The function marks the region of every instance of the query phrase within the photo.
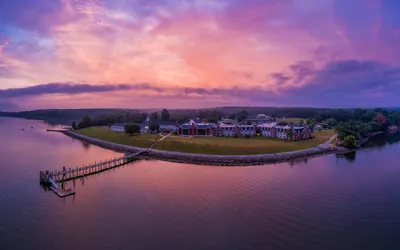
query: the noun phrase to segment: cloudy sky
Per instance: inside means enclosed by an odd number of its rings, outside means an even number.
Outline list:
[[[396,0],[143,0],[12,0],[0,2],[0,110],[48,108],[110,107],[143,108],[190,108],[229,105],[286,106],[400,106],[400,1]]]

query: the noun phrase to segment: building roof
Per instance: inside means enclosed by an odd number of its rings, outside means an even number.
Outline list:
[[[195,127],[199,129],[210,128],[211,128],[215,125],[208,123],[197,123],[199,124],[194,124]],[[186,123],[188,124],[185,124],[181,125],[181,128],[186,129],[192,127],[192,124]]]
[[[113,124],[112,127],[123,127],[128,123],[115,123],[117,124]]]
[[[257,125],[257,126],[262,127],[266,127],[270,128],[275,127],[277,123],[273,122],[274,123],[269,123]]]
[[[125,127],[125,125],[129,124],[133,124],[137,125],[141,127],[142,130],[144,128],[148,125],[144,123],[139,123],[141,124],[137,123],[115,123],[117,124],[113,124],[112,127]]]
[[[162,125],[166,126],[171,125],[177,125],[177,122],[172,120],[165,120],[167,121],[159,120],[161,121],[156,121],[153,123],[160,125],[160,126]]]

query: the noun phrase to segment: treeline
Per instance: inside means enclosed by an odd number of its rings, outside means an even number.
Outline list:
[[[82,120],[78,123],[74,122],[73,123],[72,127],[75,129],[80,128],[84,128],[94,126],[111,126],[112,124],[119,123],[142,123],[147,119],[147,115],[146,113],[142,113],[131,111],[127,111],[123,112],[109,115],[102,115],[98,117],[93,117],[93,118],[88,115],[85,115]]]
[[[160,113],[156,112],[149,114],[142,112],[128,111],[124,111],[116,113],[109,115],[104,115],[97,117],[93,118],[86,114],[83,119],[79,123],[73,122],[72,126],[74,129],[83,128],[94,126],[110,126],[113,124],[120,123],[135,124],[139,124],[143,123],[149,118],[151,122],[156,122],[160,120],[170,120],[170,115],[167,109],[163,109]]]
[[[349,120],[338,123],[335,129],[338,134],[338,138],[343,141],[343,145],[347,147],[355,147],[358,141],[363,138],[372,133],[382,131],[386,131],[388,127],[393,125],[400,126],[400,112],[396,110],[389,110],[379,108],[375,109],[356,109],[352,112],[352,116]]]
[[[26,119],[39,120],[43,120],[52,123],[53,121],[56,123],[65,124],[63,125],[71,124],[72,121],[80,121],[84,116],[94,117],[109,116],[123,114],[129,112],[137,113],[137,110],[121,109],[49,109],[47,110],[38,110],[15,112],[0,112],[0,116],[22,118]]]

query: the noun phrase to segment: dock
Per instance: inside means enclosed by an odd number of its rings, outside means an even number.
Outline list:
[[[73,168],[68,168],[63,167],[61,171],[60,170],[52,171],[47,170],[43,171],[40,171],[40,184],[47,188],[52,190],[60,197],[64,197],[75,194],[75,189],[64,190],[63,188],[60,188],[58,184],[62,184],[65,182],[85,177],[96,174],[113,169],[117,167],[125,165],[138,159],[140,155],[152,149],[161,141],[172,134],[172,132],[166,136],[164,136],[160,139],[155,141],[149,148],[117,158],[96,162],[92,164],[80,166]],[[64,130],[53,130],[49,129],[46,131],[53,132],[61,132]]]
[[[63,189],[52,187],[49,188],[52,190],[61,198],[68,196],[73,195],[75,194],[75,190],[74,188],[72,189],[63,190]]]
[[[75,189],[63,190],[65,189],[60,188],[58,184],[76,179],[82,178],[102,172],[107,171],[120,166],[125,165],[137,159],[140,154],[148,150],[144,150],[136,153],[116,158],[98,162],[85,166],[78,167],[74,168],[64,168],[60,171],[40,171],[40,184],[48,186],[60,197],[64,197],[75,194]]]

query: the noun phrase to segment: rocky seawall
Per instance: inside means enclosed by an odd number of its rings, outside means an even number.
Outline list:
[[[302,160],[307,160],[307,158],[326,154],[343,152],[343,149],[329,145],[332,138],[327,142],[316,147],[303,150],[271,154],[247,155],[220,155],[198,154],[183,153],[179,152],[156,150],[154,149],[148,150],[144,148],[135,147],[113,143],[85,136],[75,133],[72,131],[63,131],[64,134],[77,139],[105,148],[119,152],[133,153],[145,150],[147,151],[140,155],[141,157],[149,159],[155,159],[173,162],[186,163],[202,165],[227,166],[244,166],[259,165],[282,162],[290,162]]]

